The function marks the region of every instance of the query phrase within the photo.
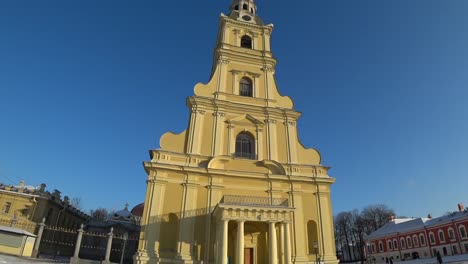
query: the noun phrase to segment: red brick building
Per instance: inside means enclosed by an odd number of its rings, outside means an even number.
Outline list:
[[[366,248],[367,258],[379,262],[386,262],[386,260],[391,258],[395,261],[419,258],[427,258],[434,257],[437,251],[442,255],[451,255],[464,254],[468,253],[468,211],[463,204],[458,204],[458,211],[438,218],[432,218],[429,214],[428,218],[417,218],[393,219],[381,228],[370,234],[366,239]]]

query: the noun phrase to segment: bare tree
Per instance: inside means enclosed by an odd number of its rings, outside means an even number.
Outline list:
[[[360,212],[356,209],[352,211],[341,212],[335,216],[335,226],[336,246],[347,251],[349,259],[344,260],[353,261],[360,259],[363,264],[365,259],[364,247],[365,249],[365,244],[364,240],[365,236],[370,234],[389,222],[390,218],[395,215],[394,210],[385,205],[380,204],[376,205],[369,205]]]
[[[71,206],[75,207],[76,209],[81,210],[82,208],[82,201],[80,197],[75,197],[71,199]]]
[[[90,209],[90,214],[92,218],[92,219],[100,221],[105,221],[109,219],[109,213],[107,209],[103,208],[97,208],[99,209],[91,210]]]

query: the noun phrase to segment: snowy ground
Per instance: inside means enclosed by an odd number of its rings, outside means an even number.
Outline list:
[[[443,259],[443,263],[460,264],[464,263],[468,264],[468,254],[464,254],[460,255],[450,256],[445,256],[441,259]],[[437,264],[437,262],[436,258],[426,258],[422,259],[411,260],[401,261],[394,261],[394,264]],[[357,263],[355,264],[359,263],[361,262],[355,262]]]
[[[63,263],[67,263],[69,262],[58,261],[60,260],[46,259],[40,259],[22,258],[14,256],[0,254],[0,264],[19,263],[19,264],[26,263],[45,264],[52,264]]]

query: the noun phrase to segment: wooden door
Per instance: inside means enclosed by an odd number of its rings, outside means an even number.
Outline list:
[[[244,264],[254,264],[253,257],[254,257],[253,254],[253,248],[244,248]]]

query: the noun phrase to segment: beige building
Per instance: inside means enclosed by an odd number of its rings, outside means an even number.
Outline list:
[[[0,225],[7,226],[15,226],[34,233],[36,229],[36,224],[41,223],[45,217],[45,224],[49,226],[55,226],[65,228],[78,228],[80,224],[88,220],[90,217],[73,206],[67,196],[62,198],[60,191],[54,190],[52,193],[46,190],[46,185],[42,184],[38,187],[26,185],[22,180],[19,185],[10,185],[0,184]]]
[[[296,125],[301,113],[295,110],[291,98],[280,95],[275,80],[275,67],[277,62],[270,48],[270,39],[274,25],[264,24],[257,14],[257,7],[253,0],[233,0],[229,15],[221,14],[210,82],[206,84],[197,84],[194,89],[195,94],[186,100],[190,113],[188,128],[180,134],[166,133],[160,139],[160,149],[151,151],[151,161],[143,163],[148,176],[145,206],[141,222],[142,228],[138,252],[135,256],[135,263],[232,263],[265,264],[315,263],[318,259],[324,263],[337,263],[335,248],[330,195],[330,186],[335,180],[328,175],[328,167],[322,165],[318,150],[305,148],[299,141]]]

